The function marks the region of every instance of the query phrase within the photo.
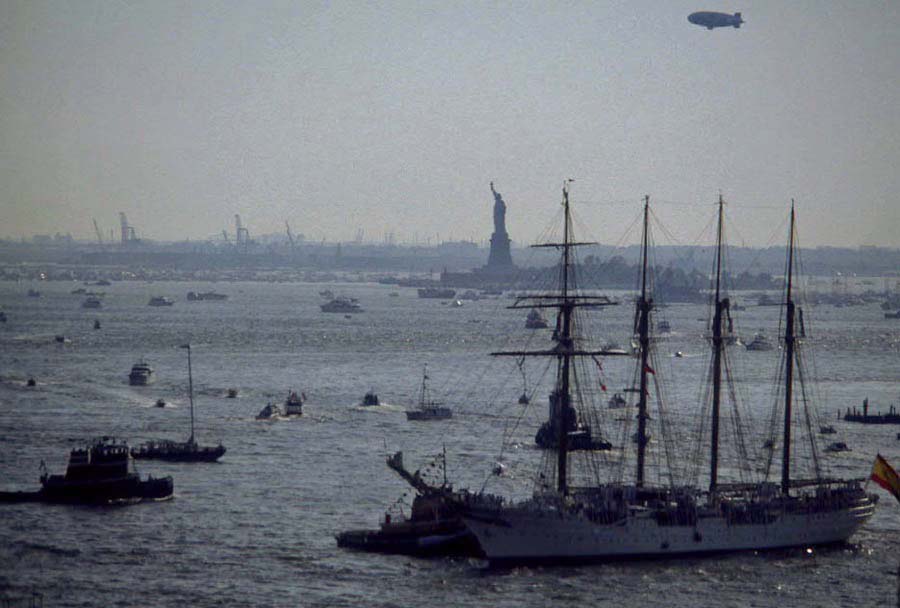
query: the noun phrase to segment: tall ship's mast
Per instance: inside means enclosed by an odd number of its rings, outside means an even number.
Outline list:
[[[555,388],[551,400],[555,399],[556,407],[551,409],[556,417],[554,426],[557,432],[556,443],[557,458],[556,463],[556,490],[562,497],[569,493],[568,480],[569,430],[576,412],[572,406],[571,373],[572,362],[575,357],[591,357],[622,354],[608,352],[604,350],[585,350],[578,345],[575,323],[575,309],[582,307],[593,308],[615,305],[608,297],[579,295],[576,290],[572,260],[572,251],[574,247],[597,244],[592,242],[575,242],[572,236],[572,221],[567,180],[562,190],[563,202],[563,242],[537,244],[532,247],[545,248],[555,248],[561,250],[560,274],[560,285],[558,294],[530,296],[519,298],[509,309],[549,308],[558,310],[558,331],[552,336],[557,346],[547,350],[493,352],[493,356],[538,357],[556,357],[557,367]]]

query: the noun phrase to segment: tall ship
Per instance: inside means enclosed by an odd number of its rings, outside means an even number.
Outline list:
[[[635,373],[638,400],[633,460],[622,460],[622,477],[608,470],[617,464],[571,451],[566,424],[558,424],[556,454],[536,478],[533,496],[517,502],[486,493],[456,495],[463,518],[491,563],[553,563],[642,557],[646,558],[818,545],[846,541],[873,515],[876,497],[865,493],[861,479],[828,478],[822,473],[813,431],[807,430],[814,476],[806,479],[794,478],[792,465],[797,448],[793,431],[811,420],[807,390],[794,391],[795,376],[802,382],[806,367],[800,355],[804,332],[798,329],[798,311],[793,298],[794,270],[794,213],[792,205],[783,310],[782,397],[774,410],[769,429],[781,446],[781,479],[771,479],[778,449],[771,449],[760,479],[740,433],[721,423],[723,406],[735,392],[726,371],[732,368],[723,330],[731,313],[723,282],[723,202],[719,197],[716,257],[712,295],[709,386],[703,408],[701,440],[680,446],[664,436],[660,446],[650,450],[649,425],[652,419],[663,432],[666,428],[666,413],[651,332],[654,301],[647,260],[649,241],[649,197],[645,198],[640,292],[636,301],[634,323],[639,350]],[[562,250],[560,290],[537,301],[558,311],[559,325],[555,347],[546,351],[495,353],[556,358],[555,392],[563,414],[582,399],[579,359],[603,356],[587,346],[582,310],[594,304],[591,297],[579,293],[571,254],[579,244],[572,235],[568,186],[563,188],[564,225],[562,243],[546,244]],[[737,464],[741,477],[735,482],[720,482],[720,446],[727,431],[745,459]],[[678,472],[678,459],[694,462],[695,472]],[[708,484],[700,485],[703,463],[708,464]],[[632,481],[624,477],[624,464],[634,465]],[[731,422],[737,420],[737,401],[732,398]],[[658,409],[651,419],[651,399]],[[708,446],[708,461],[699,446]],[[660,466],[649,467],[651,456]]]
[[[148,362],[143,359],[134,364],[129,374],[129,384],[133,386],[142,386],[150,384],[155,381],[155,372]]]
[[[132,457],[136,459],[154,459],[179,462],[213,462],[219,459],[225,453],[226,449],[221,443],[216,446],[200,446],[195,439],[194,424],[194,403],[192,385],[191,354],[190,344],[182,345],[188,352],[188,357],[190,416],[190,436],[185,442],[179,442],[166,440],[149,442],[142,444],[131,450]]]
[[[174,484],[171,477],[142,479],[134,471],[127,444],[110,437],[102,437],[86,448],[71,449],[68,466],[64,475],[48,475],[45,468],[40,478],[42,488],[35,492],[0,492],[0,502],[38,502],[84,504],[105,504],[139,502],[145,500],[163,500],[173,497]]]

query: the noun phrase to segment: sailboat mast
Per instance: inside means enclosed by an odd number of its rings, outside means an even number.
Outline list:
[[[191,354],[190,344],[186,345],[188,356],[189,382],[189,396],[191,419],[191,427],[190,442],[193,443],[194,439],[194,403],[193,398],[192,377]]]
[[[786,291],[786,318],[784,339],[785,345],[785,401],[784,424],[784,435],[782,461],[782,472],[781,489],[783,494],[788,494],[790,485],[790,452],[791,436],[793,365],[795,341],[794,328],[795,307],[792,298],[793,258],[794,248],[794,227],[795,219],[794,202],[792,198],[790,226]]]
[[[713,359],[712,382],[713,393],[712,398],[710,471],[709,490],[711,494],[715,492],[717,488],[721,388],[722,349],[723,345],[722,332],[723,311],[728,305],[727,300],[723,302],[721,298],[721,279],[723,236],[723,209],[724,205],[722,196],[720,193],[718,204],[717,246],[716,251],[715,306],[712,331]]]
[[[649,234],[648,236],[649,195],[645,196],[641,273],[641,296],[637,303],[638,313],[638,329],[640,353],[640,392],[638,416],[636,487],[643,487],[645,472],[646,440],[646,426],[648,415],[648,380],[647,376],[650,338],[649,337],[649,320],[652,303],[647,299],[647,279]]]
[[[563,352],[561,359],[560,384],[558,392],[558,427],[557,484],[559,495],[567,495],[567,462],[570,401],[569,370],[572,345],[571,330],[573,306],[569,299],[568,288],[570,257],[570,224],[571,220],[567,185],[563,186],[564,222],[561,308],[562,318],[562,326],[559,344]]]

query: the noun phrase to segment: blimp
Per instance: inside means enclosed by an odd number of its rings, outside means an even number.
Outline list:
[[[699,25],[711,30],[718,27],[729,27],[740,28],[741,24],[744,23],[740,12],[732,14],[725,13],[706,11],[692,13],[688,17],[688,21],[693,24]]]

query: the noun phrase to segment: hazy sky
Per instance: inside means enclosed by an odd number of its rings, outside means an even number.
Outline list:
[[[557,211],[562,180],[574,177],[573,198],[593,238],[614,243],[635,215],[644,193],[663,203],[712,203],[721,189],[746,244],[768,244],[790,198],[797,198],[804,245],[900,245],[900,7],[898,2],[508,2],[118,2],[3,0],[0,14],[0,237],[71,231],[77,238],[93,235],[92,217],[107,231],[118,226],[117,212],[125,211],[140,236],[158,239],[205,238],[229,229],[237,212],[253,234],[282,231],[284,220],[310,238],[349,239],[362,227],[370,239],[392,230],[398,238],[485,239],[491,234],[491,179],[508,203],[508,231],[518,243],[534,240]],[[656,211],[679,239],[694,239],[712,208],[660,204]],[[709,31],[686,22],[689,12],[702,10],[743,11],[745,26]]]

